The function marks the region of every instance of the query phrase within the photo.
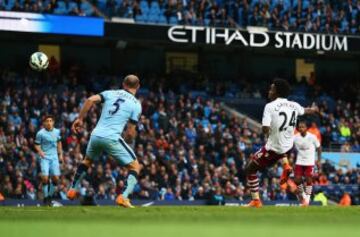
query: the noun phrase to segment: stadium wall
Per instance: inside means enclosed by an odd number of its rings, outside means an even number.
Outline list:
[[[351,35],[309,33],[274,31],[270,31],[266,28],[252,27],[248,27],[244,29],[195,26],[138,24],[114,22],[108,22],[101,18],[85,17],[63,16],[46,14],[0,11],[0,30],[11,32],[25,32],[46,34],[96,37],[120,40],[127,40],[153,42],[171,43],[179,45],[198,44],[203,44],[213,46],[240,47],[255,48],[272,48],[278,50],[286,49],[306,51],[327,52],[347,52],[349,53],[360,52],[360,37]]]
[[[153,73],[162,74],[167,71],[172,71],[167,69],[168,53],[189,53],[197,56],[197,60],[193,69],[197,72],[212,76],[214,78],[240,79],[243,77],[248,79],[263,80],[272,79],[274,76],[291,79],[295,78],[296,72],[296,60],[302,56],[296,57],[257,53],[235,50],[231,52],[214,49],[205,50],[192,48],[190,49],[176,49],[163,45],[162,46],[156,45],[140,46],[131,42],[124,48],[119,49],[114,46],[78,44],[72,44],[48,41],[43,44],[59,46],[62,64],[66,69],[67,64],[77,63],[90,71],[96,71],[103,68],[107,68],[116,73],[136,72],[139,73]],[[313,64],[315,69],[315,73],[318,80],[328,80],[329,76],[335,75],[343,78],[360,77],[359,65],[359,61],[352,59],[335,59],[333,58],[321,59],[310,57],[304,57],[308,62]],[[26,42],[5,40],[1,41],[0,65],[8,67],[10,65],[20,70],[28,65],[28,56],[33,52],[39,50],[39,46],[44,43]]]
[[[269,31],[260,28],[232,29],[191,26],[180,26],[122,23],[105,21],[101,18],[61,16],[55,15],[0,11],[0,30],[1,52],[0,63],[8,63],[14,61],[13,65],[24,65],[24,58],[38,48],[38,44],[52,44],[61,46],[61,58],[65,61],[75,61],[89,66],[88,68],[96,70],[106,67],[121,71],[148,71],[156,69],[160,72],[166,71],[166,54],[170,52],[191,52],[198,55],[197,72],[207,72],[215,77],[235,77],[240,73],[246,77],[253,76],[258,78],[278,76],[286,78],[290,78],[294,76],[296,58],[311,58],[315,63],[317,72],[325,75],[333,75],[333,70],[351,75],[359,75],[360,37],[347,35],[316,34],[293,32]],[[257,70],[261,66],[262,70]]]

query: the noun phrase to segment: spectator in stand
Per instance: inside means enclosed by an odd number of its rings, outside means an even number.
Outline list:
[[[345,192],[341,199],[339,203],[340,206],[351,206],[351,199],[350,195],[346,192]]]
[[[341,152],[345,152],[345,153],[353,151],[352,150],[352,148],[350,144],[348,143],[350,142],[345,142],[341,147]]]
[[[321,145],[322,139],[320,131],[317,126],[316,122],[312,122],[310,128],[309,126],[308,132],[309,132],[315,135],[320,143]]]
[[[351,131],[348,125],[348,123],[342,122],[340,122],[339,129],[340,131],[340,135],[346,140],[351,137]]]

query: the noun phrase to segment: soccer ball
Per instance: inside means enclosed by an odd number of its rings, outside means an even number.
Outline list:
[[[49,65],[49,61],[47,55],[41,52],[36,52],[32,54],[29,61],[29,64],[32,69],[38,71],[42,71],[46,69],[47,69],[48,65]]]

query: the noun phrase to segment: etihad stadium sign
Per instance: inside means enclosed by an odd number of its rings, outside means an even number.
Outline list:
[[[317,50],[320,51],[348,51],[349,49],[348,36],[325,34],[302,33],[294,32],[284,32],[280,31],[276,32],[269,32],[260,28],[248,28],[247,30],[243,30],[226,28],[217,28],[197,26],[173,26],[168,29],[168,39],[173,42],[180,43],[193,44],[202,43],[210,45],[222,44],[227,46],[234,45],[257,48],[270,47],[281,49]]]

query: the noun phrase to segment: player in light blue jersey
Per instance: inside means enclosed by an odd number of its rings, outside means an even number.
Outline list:
[[[134,97],[140,86],[140,82],[137,76],[129,75],[124,78],[122,90],[109,90],[90,97],[86,100],[77,118],[72,125],[72,129],[74,133],[78,133],[89,110],[95,103],[102,103],[102,108],[101,115],[94,130],[93,130],[87,147],[85,159],[79,166],[76,172],[72,186],[67,194],[68,198],[72,200],[77,197],[78,193],[79,185],[82,179],[86,174],[88,167],[104,152],[116,159],[120,165],[125,166],[128,170],[128,174],[125,191],[116,198],[116,203],[124,207],[133,207],[130,202],[128,196],[132,193],[134,188],[137,183],[137,177],[140,171],[140,167],[133,149],[127,144],[132,142],[136,135],[136,126],[142,111],[141,103]],[[125,127],[125,125],[127,130],[123,131]]]
[[[43,128],[37,132],[35,140],[35,148],[40,158],[40,164],[42,176],[42,184],[44,199],[44,204],[51,205],[51,200],[55,191],[59,178],[60,174],[60,169],[59,160],[61,163],[63,159],[62,154],[62,146],[60,133],[59,129],[54,128],[54,117],[51,115],[46,115],[43,120]],[[49,176],[51,176],[51,181],[49,184]]]

